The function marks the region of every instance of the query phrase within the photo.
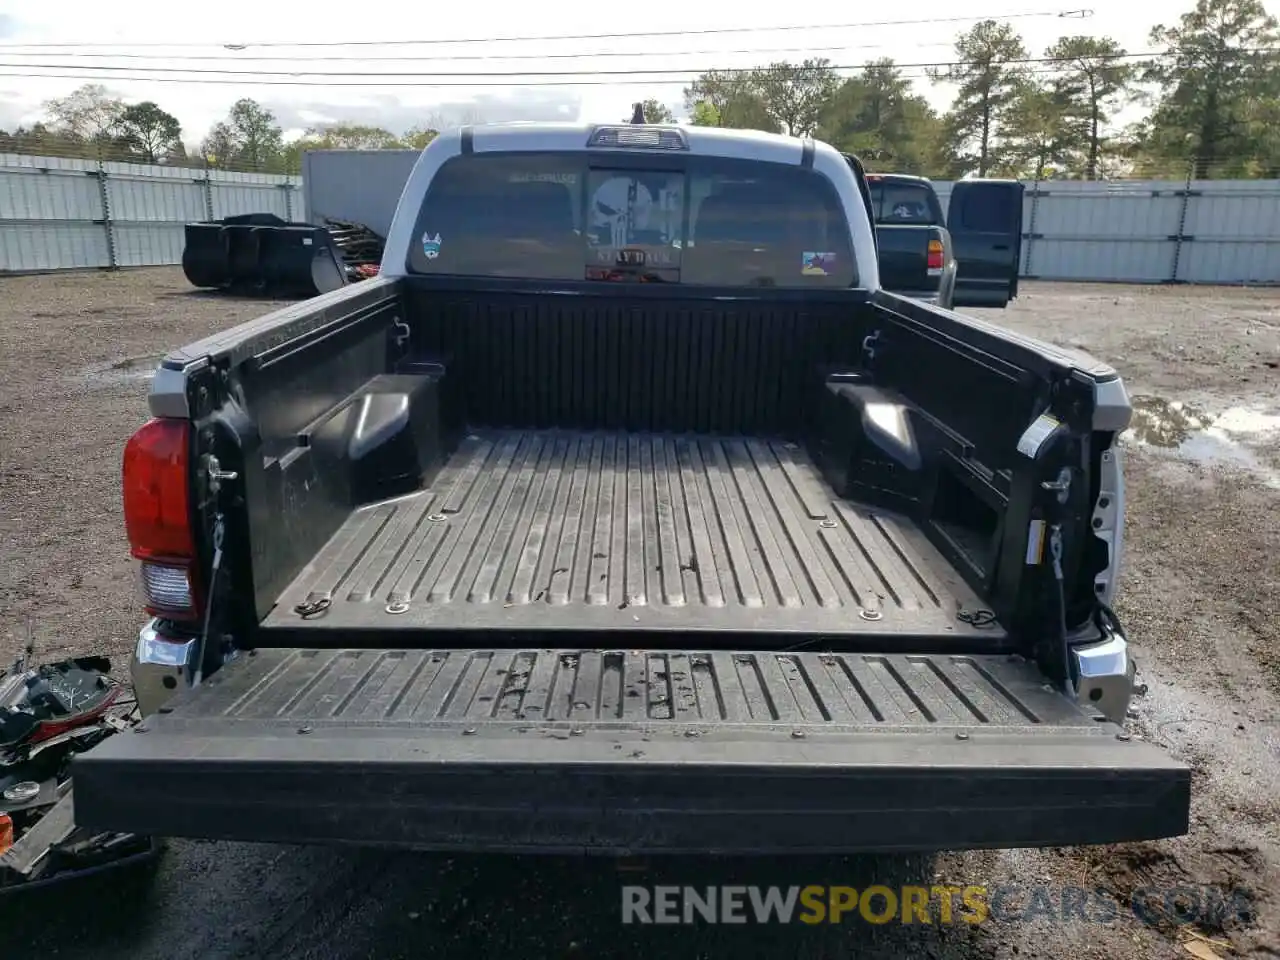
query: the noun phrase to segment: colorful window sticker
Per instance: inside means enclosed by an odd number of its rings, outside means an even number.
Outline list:
[[[434,260],[439,256],[441,245],[441,237],[438,232],[433,236],[430,231],[425,231],[421,240],[425,257],[429,260]]]
[[[826,276],[830,270],[835,268],[836,255],[834,252],[803,252],[802,257],[802,274],[809,276]]]

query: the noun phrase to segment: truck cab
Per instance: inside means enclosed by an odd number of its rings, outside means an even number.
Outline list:
[[[124,446],[126,536],[140,567],[149,618],[140,635],[132,675],[147,721],[76,759],[77,816],[89,826],[154,835],[495,852],[802,854],[1104,843],[1184,834],[1189,814],[1189,769],[1122,730],[1136,669],[1113,607],[1123,540],[1123,476],[1117,440],[1131,413],[1123,382],[1109,365],[883,289],[865,179],[827,143],[717,128],[562,123],[466,127],[438,136],[420,156],[402,194],[377,278],[296,304],[169,352],[153,376],[149,420]]]

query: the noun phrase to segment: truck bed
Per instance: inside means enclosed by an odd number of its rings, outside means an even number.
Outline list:
[[[265,634],[305,630],[308,644],[326,630],[675,631],[762,631],[831,635],[1004,636],[998,626],[973,627],[956,616],[982,604],[910,519],[838,498],[798,444],[756,438],[493,429],[468,435],[430,486],[417,494],[362,506],[353,513],[285,591],[263,624]]]
[[[1122,425],[1100,382],[1058,355],[888,293],[767,290],[729,297],[712,288],[595,284],[579,291],[478,288],[458,277],[372,280],[191,348],[151,407],[158,416],[197,415],[214,426],[190,432],[193,456],[216,455],[223,477],[215,504],[229,517],[210,630],[235,639],[240,653],[193,689],[175,689],[142,724],[75,759],[77,815],[85,826],[155,835],[453,850],[783,854],[1110,843],[1186,833],[1190,777],[1187,767],[1103,718],[1124,715],[1132,669],[1123,639],[1107,625],[1087,648],[1088,684],[1078,691],[1042,672],[1035,657],[1062,619],[1028,609],[1047,578],[1026,530],[1057,495],[1045,485]],[[156,620],[139,636],[154,690],[173,689],[202,644],[163,636]],[[1068,442],[1025,443],[1046,398],[1091,420],[1062,416]],[[1067,553],[1072,598],[1094,599],[1093,566]],[[836,494],[862,490],[912,507],[924,524]],[[980,602],[943,555],[992,580]],[[1072,490],[1112,489],[1096,463]],[[982,607],[1006,612],[1015,635],[977,615]],[[770,437],[811,437],[807,450]]]

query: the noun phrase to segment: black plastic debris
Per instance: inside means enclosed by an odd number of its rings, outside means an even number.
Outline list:
[[[140,718],[135,701],[125,686],[111,677],[109,660],[99,657],[77,658],[30,667],[30,648],[9,670],[0,671],[0,894],[35,888],[151,859],[160,849],[152,838],[83,829],[75,823],[71,770],[73,758],[109,737],[132,727]]]

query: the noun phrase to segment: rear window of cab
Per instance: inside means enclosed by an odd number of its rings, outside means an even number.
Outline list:
[[[858,280],[845,213],[834,187],[822,174],[796,166],[708,157],[655,157],[649,154],[543,153],[472,153],[448,160],[433,178],[416,224],[408,265],[411,273],[452,276],[791,288],[855,286]]]
[[[925,225],[944,226],[944,222],[940,203],[932,187],[921,183],[886,180],[870,174],[867,178],[875,223],[882,225]]]

